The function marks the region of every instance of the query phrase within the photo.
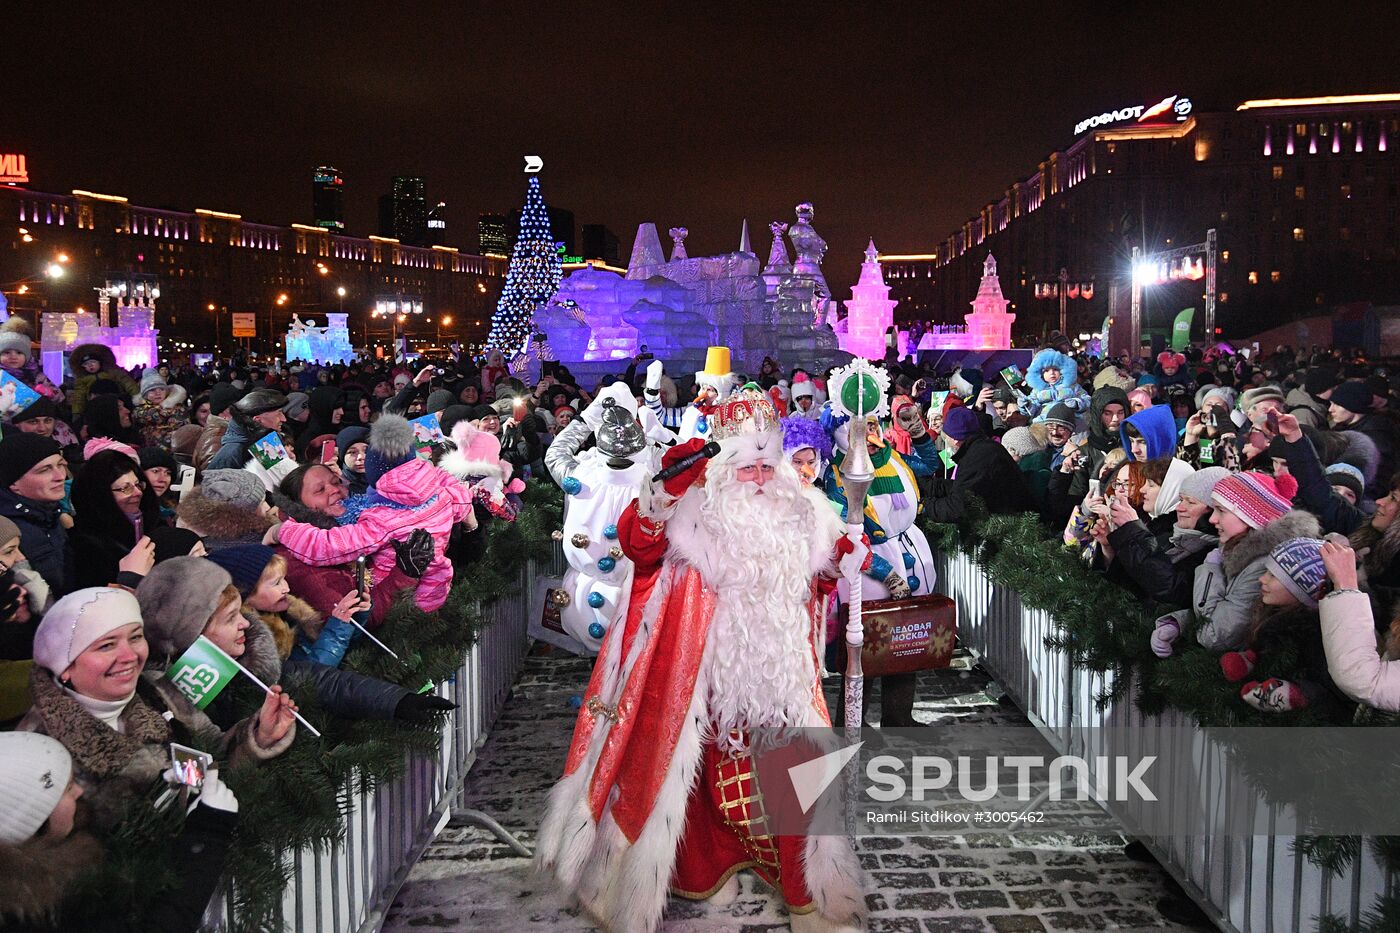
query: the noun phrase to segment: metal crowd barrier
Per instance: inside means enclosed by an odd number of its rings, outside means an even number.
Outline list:
[[[1094,763],[1103,728],[1132,729],[1135,754],[1154,755],[1172,769],[1164,803],[1188,812],[1186,800],[1212,824],[1224,823],[1230,807],[1250,800],[1261,825],[1271,826],[1276,815],[1220,747],[1210,744],[1188,716],[1172,711],[1150,718],[1135,708],[1132,688],[1105,706],[1097,702],[1110,684],[1105,675],[1074,667],[1063,652],[1048,649],[1043,638],[1053,632],[1053,621],[1045,612],[1023,607],[1015,594],[998,589],[975,562],[961,554],[939,555],[939,589],[958,604],[959,639],[1060,753],[1080,755]],[[1339,876],[1325,871],[1294,851],[1292,835],[1183,835],[1141,838],[1162,864],[1221,929],[1241,933],[1267,933],[1314,929],[1316,916],[1335,913],[1355,930],[1380,896],[1396,894],[1396,878],[1390,876],[1365,844],[1360,857]],[[1108,810],[1128,826],[1136,825],[1137,803],[1109,803]]]
[[[415,862],[448,820],[461,795],[464,780],[499,713],[522,666],[529,644],[527,625],[531,599],[538,576],[560,576],[566,568],[558,546],[550,562],[526,564],[519,572],[517,592],[483,608],[484,625],[480,641],[469,651],[451,681],[439,685],[438,694],[459,704],[450,719],[444,722],[442,743],[436,757],[410,758],[406,772],[395,781],[352,795],[342,840],[324,850],[306,849],[291,854],[292,875],[283,896],[281,930],[299,932],[344,933],[377,931]],[[205,930],[224,929],[232,919],[227,898],[218,898],[206,916]]]

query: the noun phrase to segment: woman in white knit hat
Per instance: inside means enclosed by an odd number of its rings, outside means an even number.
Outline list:
[[[60,742],[48,736],[24,732],[0,733],[0,927],[92,929],[91,919],[106,930],[110,904],[77,894],[92,888],[74,884],[81,876],[100,867],[104,855],[100,840],[82,828],[83,787],[75,777],[72,755]],[[181,870],[172,887],[149,888],[148,909],[140,910],[133,926],[148,931],[183,931],[196,929],[222,876],[227,850],[237,824],[238,800],[219,778],[217,769],[209,769],[178,835],[164,843]]]
[[[294,740],[294,703],[275,685],[257,716],[246,719],[224,734],[166,679],[141,674],[149,652],[139,605],[131,592],[116,588],[88,588],[75,591],[56,602],[42,619],[34,638],[34,666],[29,680],[34,703],[17,729],[53,736],[73,755],[74,772],[87,797],[97,827],[105,830],[116,824],[128,800],[143,795],[170,765],[169,743],[219,748],[231,761],[268,759],[282,753]]]

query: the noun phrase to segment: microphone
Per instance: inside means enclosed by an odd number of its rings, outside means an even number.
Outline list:
[[[708,459],[718,454],[721,450],[720,443],[711,440],[698,451],[661,470],[652,477],[652,484],[663,482],[679,475],[703,459]]]

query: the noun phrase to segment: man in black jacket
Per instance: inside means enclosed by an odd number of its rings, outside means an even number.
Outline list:
[[[31,566],[48,584],[56,597],[67,593],[72,581],[67,532],[60,520],[59,502],[64,498],[67,473],[60,445],[54,439],[16,431],[0,441],[0,514],[14,522],[21,532],[20,548]]]
[[[992,514],[1011,514],[1035,510],[1034,500],[1015,461],[999,443],[986,435],[976,414],[964,406],[955,406],[946,414],[942,434],[954,452],[952,456],[955,466],[951,479],[935,480],[931,494],[925,504],[927,513],[937,522],[957,522],[965,516],[966,506],[965,494],[972,493],[981,498]]]

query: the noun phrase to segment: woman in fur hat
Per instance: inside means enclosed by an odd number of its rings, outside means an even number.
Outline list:
[[[245,591],[262,578],[255,566],[265,570],[272,557],[271,549],[254,546],[226,559],[237,570],[242,585],[236,585],[226,569],[205,558],[181,557],[162,562],[143,582],[136,595],[147,618],[151,647],[147,668],[152,672],[165,670],[202,634],[268,685],[308,680],[316,692],[319,703],[331,714],[350,719],[425,721],[435,712],[454,706],[440,697],[419,695],[400,686],[313,661],[291,659],[279,649],[277,638],[259,612],[244,602]],[[240,677],[205,708],[211,720],[222,725],[230,722],[256,697],[257,686]],[[285,620],[277,619],[279,626],[285,628]]]
[[[294,703],[275,686],[256,714],[223,731],[183,696],[168,679],[142,671],[150,653],[140,606],[133,594],[118,588],[77,589],[54,604],[41,622],[35,637],[31,688],[35,704],[19,725],[19,731],[39,732],[57,739],[73,756],[76,777],[91,808],[96,827],[104,831],[114,827],[130,800],[144,796],[170,764],[170,742],[218,748],[230,765],[273,758],[287,749],[295,737]]]
[[[240,543],[261,543],[276,520],[271,506],[266,503],[267,493],[260,480],[247,470],[207,470],[199,484],[184,497],[176,508],[177,524],[198,534],[204,541],[208,550]]]

